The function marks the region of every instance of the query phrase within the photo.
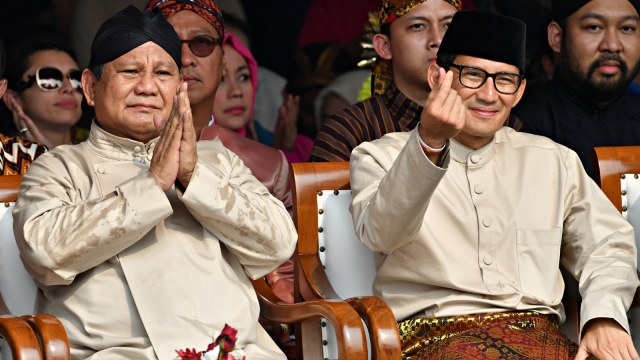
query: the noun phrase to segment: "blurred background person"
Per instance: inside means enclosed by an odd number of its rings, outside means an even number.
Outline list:
[[[358,96],[362,88],[370,75],[370,70],[359,69],[350,71],[339,76],[328,85],[321,90],[317,96],[314,103],[315,111],[315,117],[318,129],[327,118],[350,105],[354,104],[358,102]]]
[[[57,36],[44,34],[45,29],[41,29],[9,49],[7,68],[8,89],[3,98],[4,103],[9,110],[13,125],[21,137],[37,142],[51,148],[63,144],[76,143],[86,138],[86,131],[73,129],[82,116],[81,103],[82,99],[81,78],[81,71],[69,46]]]
[[[258,141],[264,144],[282,150],[289,162],[295,162],[306,161],[311,151],[312,142],[310,138],[297,133],[296,122],[299,106],[299,97],[288,95],[279,110],[279,118],[274,134],[260,125],[253,117],[257,86],[257,64],[250,51],[233,34],[226,34],[223,43],[223,48],[225,56],[225,66],[223,78],[218,88],[213,107],[214,122],[219,125],[235,131],[241,135]]]

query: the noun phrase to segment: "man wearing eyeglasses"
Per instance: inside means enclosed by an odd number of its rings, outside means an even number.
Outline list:
[[[373,291],[390,305],[399,323],[404,356],[413,359],[442,359],[456,353],[456,358],[483,359],[585,359],[590,353],[598,358],[638,359],[629,335],[626,314],[639,283],[636,272],[636,250],[633,231],[583,169],[575,152],[546,138],[519,132],[502,125],[525,91],[525,24],[517,19],[479,12],[460,12],[455,15],[441,43],[436,64],[429,66],[428,77],[432,90],[418,127],[410,132],[388,134],[378,140],[362,144],[353,151],[351,162],[352,213],[357,234],[366,246],[382,255]],[[558,323],[564,320],[562,300],[564,286],[560,263],[579,281],[583,298],[581,306],[581,339],[579,347],[559,332]]]
[[[82,74],[83,93],[96,114],[88,140],[78,145],[57,147],[33,164],[25,176],[14,213],[16,238],[25,266],[36,279],[40,288],[37,310],[58,316],[67,330],[73,359],[174,359],[177,350],[186,348],[204,351],[227,323],[238,331],[237,349],[251,359],[286,359],[258,322],[259,306],[250,278],[262,277],[290,257],[295,247],[296,235],[292,221],[282,203],[273,197],[236,155],[216,141],[198,142],[186,84],[179,75],[182,62],[180,38],[161,14],[141,12],[131,5],[104,22],[94,39],[89,67]]]

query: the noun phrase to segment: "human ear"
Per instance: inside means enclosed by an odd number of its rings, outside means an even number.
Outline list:
[[[82,84],[83,92],[88,105],[95,106],[95,84],[97,80],[94,74],[88,69],[84,69],[82,75],[82,80],[81,78]]]
[[[376,52],[382,59],[388,60],[392,60],[391,47],[390,40],[388,36],[383,34],[375,34],[373,38],[373,45]]]
[[[549,47],[556,53],[560,53],[561,48],[562,46],[563,30],[557,22],[553,21],[548,25],[547,31]]]
[[[440,74],[440,66],[436,64],[430,64],[428,70],[427,75],[427,79],[430,89],[434,89],[439,82],[440,82],[439,78]]]

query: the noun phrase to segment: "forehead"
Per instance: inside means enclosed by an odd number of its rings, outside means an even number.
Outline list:
[[[236,68],[242,66],[247,66],[248,64],[247,60],[232,46],[229,44],[224,44],[223,47],[226,66],[230,68]]]
[[[202,17],[194,12],[189,10],[183,10],[168,18],[168,22],[173,26],[181,39],[187,39],[191,36],[205,34],[216,37],[220,36],[211,24]]]
[[[619,19],[623,20],[628,19],[635,19],[637,22],[640,16],[635,8],[629,0],[591,0],[568,18],[571,20],[578,21],[587,18],[591,18],[595,17],[598,18]]]
[[[122,55],[108,64],[115,66],[121,65],[134,64],[142,66],[164,66],[177,67],[177,65],[171,56],[161,47],[153,42],[149,41]]]
[[[29,62],[30,68],[37,68],[45,66],[50,66],[59,67],[64,69],[69,68],[78,68],[77,64],[70,55],[63,51],[50,49],[51,50],[43,50],[37,51],[29,55]]]
[[[503,72],[508,72],[512,73],[519,74],[519,69],[513,65],[491,60],[471,56],[463,55],[459,55],[454,58],[454,63],[458,65],[471,66],[482,69],[490,73]]]
[[[397,19],[394,23],[399,22],[410,22],[419,19],[440,21],[450,19],[455,14],[457,10],[454,6],[447,2],[442,0],[428,0],[413,8],[413,9]]]

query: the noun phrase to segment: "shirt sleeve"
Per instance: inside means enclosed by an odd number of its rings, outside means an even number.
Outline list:
[[[191,213],[205,228],[216,236],[237,257],[249,276],[255,279],[263,276],[287,260],[293,252],[298,237],[292,221],[282,202],[270,194],[266,187],[255,178],[250,171],[235,154],[229,151],[218,141],[198,142],[198,162],[189,184],[181,199]]]
[[[396,137],[385,136],[380,140],[364,143],[354,149],[351,160],[351,185],[353,200],[350,208],[357,236],[369,249],[387,254],[413,241],[421,228],[431,197],[445,173],[446,169],[435,166],[425,155],[419,144],[417,130],[412,130],[408,142],[400,144],[400,140]],[[451,157],[447,154],[442,167],[448,166]]]
[[[20,194],[14,210],[14,232],[24,265],[35,279],[45,285],[67,285],[74,281],[75,276],[96,266],[113,257],[139,240],[157,224],[173,213],[166,195],[148,172],[134,177],[116,187],[115,191],[100,197],[87,199],[82,189],[75,185],[74,181],[81,183],[87,180],[88,176],[82,173],[71,173],[51,155],[33,163],[23,179]]]
[[[566,202],[561,261],[568,271],[578,280],[580,293],[582,297],[580,323],[581,332],[588,320],[599,318],[610,318],[615,320],[629,333],[629,328],[626,313],[630,306],[639,283],[637,273],[636,246],[632,227],[622,216],[599,188],[584,171],[581,162],[574,152],[568,150],[567,165]]]

